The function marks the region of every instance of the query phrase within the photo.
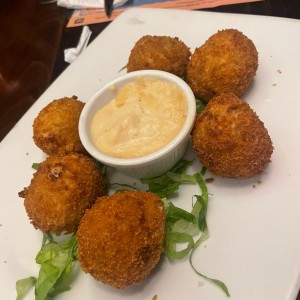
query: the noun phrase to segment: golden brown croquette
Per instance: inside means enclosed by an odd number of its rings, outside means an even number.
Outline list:
[[[193,146],[201,162],[208,170],[217,175],[223,177],[246,178],[261,173],[266,165],[270,160],[273,150],[272,142],[267,130],[256,114],[245,101],[241,100],[233,94],[222,94],[211,99],[203,112],[197,118],[192,134],[192,140]]]
[[[103,176],[91,159],[83,155],[75,153],[71,153],[64,156],[50,156],[43,162],[39,166],[31,181],[29,187],[25,188],[22,194],[25,199],[24,205],[29,218],[34,227],[44,232],[63,233],[68,233],[75,232],[78,226],[80,220],[88,207],[89,209],[98,197],[104,195],[105,189]]]
[[[66,97],[59,99],[53,101],[43,108],[35,119],[33,125],[33,138],[36,145],[48,155],[64,155],[71,152],[76,152],[86,154],[86,152],[80,140],[78,129],[79,118],[84,105],[84,103],[78,100],[76,96],[69,98]]]
[[[90,274],[97,280],[118,288],[124,288],[141,281],[146,278],[159,261],[163,249],[163,245],[165,229],[165,214],[163,202],[157,195],[149,192],[131,191],[124,191],[108,196],[98,198],[93,207],[86,212],[80,223],[77,234],[78,240],[78,259],[82,268],[85,272]]]
[[[130,54],[129,59],[127,66],[127,71],[130,72],[140,70],[145,70],[149,69],[160,70],[172,73],[178,76],[184,76],[186,72],[187,65],[191,54],[190,49],[180,40],[176,37],[162,36],[154,36],[146,35],[139,39],[136,43],[132,49]]]
[[[231,92],[239,97],[242,96],[252,81],[258,67],[258,54],[254,43],[240,31],[233,29],[226,29],[217,32],[213,35],[200,47],[195,49],[187,68],[187,81],[196,96],[201,98],[206,103],[213,97],[218,94]]]

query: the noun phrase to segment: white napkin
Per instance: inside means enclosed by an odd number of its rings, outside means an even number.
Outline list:
[[[103,8],[104,6],[104,0],[57,0],[57,5],[69,8],[77,9],[88,8]],[[116,7],[120,6],[127,2],[129,0],[114,0],[113,6]]]
[[[69,63],[71,63],[76,60],[76,59],[84,50],[86,48],[92,32],[91,31],[88,26],[83,26],[82,32],[77,46],[76,48],[69,48],[64,50],[64,60]]]

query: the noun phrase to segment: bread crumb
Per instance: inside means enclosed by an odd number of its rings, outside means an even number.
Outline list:
[[[205,179],[206,184],[207,183],[210,183],[214,181],[214,178],[209,178]]]

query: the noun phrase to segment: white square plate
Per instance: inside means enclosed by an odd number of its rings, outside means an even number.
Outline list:
[[[48,89],[0,144],[1,195],[0,206],[0,299],[15,299],[15,282],[21,278],[38,275],[38,267],[34,260],[41,244],[42,234],[30,225],[18,192],[29,185],[33,172],[31,168],[32,163],[42,161],[45,157],[32,141],[32,123],[39,111],[52,100],[66,96],[77,95],[81,101],[87,101],[103,84],[127,71],[120,71],[127,63],[130,51],[136,41],[144,35],[166,35],[180,38],[193,50],[204,43],[207,38],[219,30],[226,28],[236,28],[253,40],[259,53],[259,67],[253,84],[243,97],[257,113],[266,126],[273,141],[275,149],[272,158],[272,162],[260,176],[246,180],[224,179],[215,177],[208,173],[205,177],[214,177],[214,181],[207,186],[211,194],[207,219],[211,237],[196,252],[194,257],[195,265],[203,274],[226,282],[233,300],[291,300],[296,298],[300,282],[300,195],[299,187],[300,177],[300,101],[299,96],[300,74],[300,21],[282,18],[177,10],[143,9],[132,9],[125,12],[105,29],[85,51]],[[196,275],[191,268],[187,260],[171,263],[164,257],[156,270],[141,285],[122,290],[117,290],[96,281],[90,276],[80,272],[73,283],[71,290],[60,295],[57,299],[146,299],[151,300],[155,294],[160,299],[188,299],[219,300],[228,298],[220,289]],[[199,192],[196,186],[183,186],[174,201],[175,205],[191,210],[191,196]],[[132,179],[116,174],[114,180],[131,183]],[[191,171],[199,170],[200,166],[196,161]],[[196,157],[191,148],[186,157]],[[27,298],[33,300],[33,293]]]

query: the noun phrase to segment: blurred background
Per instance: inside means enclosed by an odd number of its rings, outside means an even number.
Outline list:
[[[56,78],[70,65],[64,61],[64,48],[76,47],[83,27],[66,28],[66,25],[74,10],[57,6],[56,2],[45,4],[40,3],[48,0],[0,0],[0,117],[0,142],[30,107]],[[221,6],[205,10],[224,12],[276,16],[300,19],[300,0],[266,0],[255,2]],[[92,32],[90,43],[110,22],[88,25]]]

